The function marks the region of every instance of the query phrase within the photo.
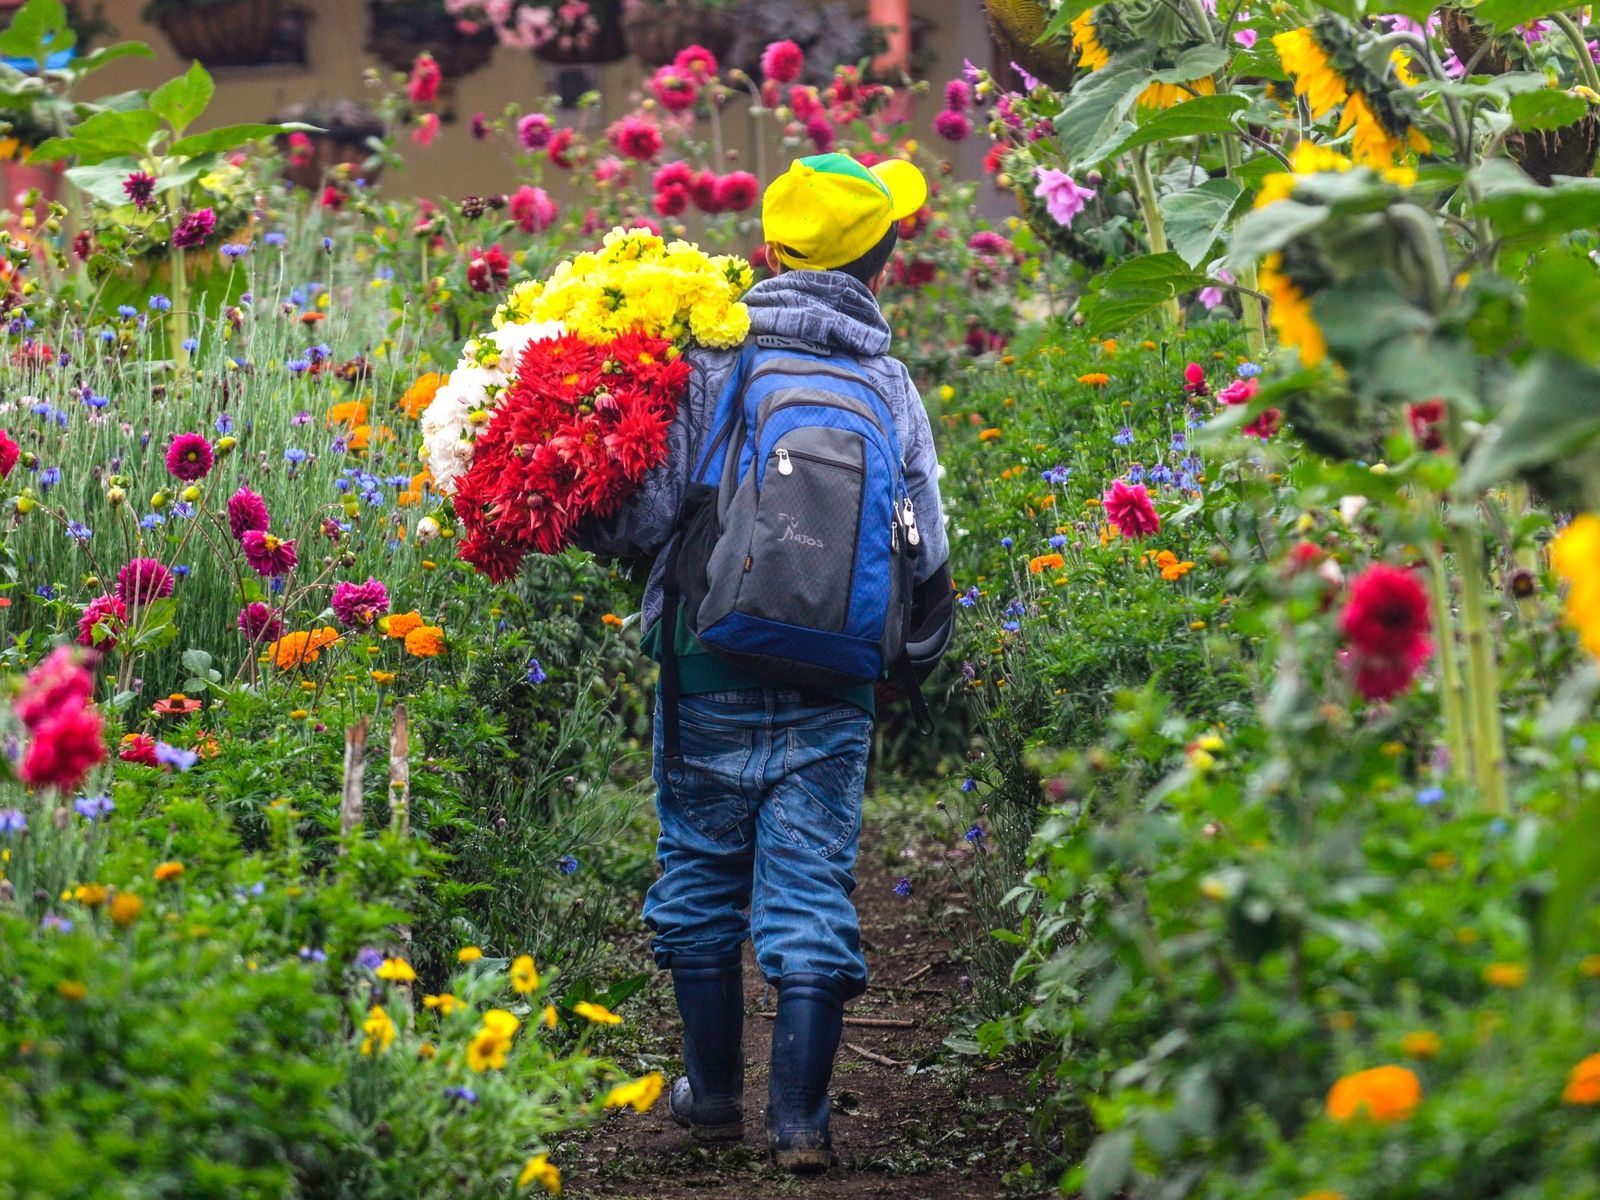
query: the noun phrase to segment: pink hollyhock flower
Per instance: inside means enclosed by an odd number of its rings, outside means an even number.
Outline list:
[[[171,246],[180,249],[186,249],[201,246],[214,232],[216,221],[214,209],[207,207],[187,213],[180,219],[171,236]]]
[[[16,716],[31,730],[60,713],[81,708],[89,703],[93,693],[93,678],[82,664],[82,653],[67,646],[59,646],[27,675],[21,695],[12,706]]]
[[[554,128],[551,120],[545,113],[535,112],[520,118],[517,127],[518,136],[523,147],[530,151],[538,151],[549,147],[554,137]]]
[[[141,557],[130,560],[118,573],[116,588],[116,596],[131,608],[171,596],[174,588],[174,578],[168,568],[154,558]]]
[[[523,185],[510,197],[509,210],[513,219],[526,234],[541,233],[554,224],[558,216],[558,209],[544,189]]]
[[[960,112],[953,109],[946,109],[935,116],[932,126],[938,135],[954,143],[961,143],[971,134],[972,126],[970,119]]]
[[[719,207],[724,211],[733,212],[743,212],[752,207],[758,198],[760,189],[759,182],[752,173],[741,171],[736,171],[720,178],[717,187],[717,199]]]
[[[438,113],[430,112],[423,115],[418,121],[416,126],[412,131],[411,138],[414,143],[424,147],[431,146],[440,128],[441,119]]]
[[[335,586],[331,603],[336,616],[345,628],[370,626],[389,608],[389,598],[385,584],[369,576],[367,582],[359,584],[342,581]]]
[[[124,602],[108,593],[90,601],[79,620],[77,643],[82,646],[106,652],[115,649],[126,626],[128,611]],[[100,639],[97,643],[95,637],[98,631]]]
[[[4,430],[0,430],[0,479],[7,478],[20,459],[20,449],[17,443]]]
[[[165,463],[170,474],[182,481],[192,483],[202,478],[211,470],[214,460],[211,444],[204,436],[196,433],[187,433],[174,436],[167,453]]]
[[[260,643],[275,640],[282,631],[282,622],[279,616],[268,604],[257,601],[245,605],[238,614],[237,625],[251,643]]]
[[[607,132],[610,143],[617,152],[625,157],[643,161],[653,160],[662,150],[663,140],[659,127],[652,121],[639,116],[629,114],[611,125]]]
[[[711,51],[700,45],[691,45],[678,52],[672,65],[677,70],[702,83],[708,83],[718,74],[719,66],[715,57]]]
[[[1235,32],[1233,36],[1235,41],[1247,50],[1253,48],[1257,40],[1257,32],[1252,29],[1242,29]]]
[[[1209,310],[1220,307],[1226,302],[1226,293],[1223,287],[1213,285],[1209,285],[1199,291],[1198,296],[1199,302]],[[1225,284],[1232,284],[1236,282],[1235,277],[1224,268],[1219,268],[1213,274],[1213,278]]]
[[[413,65],[408,82],[407,94],[411,102],[420,104],[431,103],[437,99],[443,79],[442,71],[431,54],[425,52],[418,55]]]
[[[693,107],[699,96],[700,89],[694,78],[683,72],[673,65],[666,65],[657,69],[650,79],[649,86],[656,100],[669,112],[680,113]]]
[[[103,738],[103,725],[99,713],[92,707],[79,707],[54,714],[34,728],[33,737],[20,765],[19,773],[24,783],[33,788],[52,786],[64,791],[73,790],[94,766],[105,760],[107,753]]]
[[[1044,201],[1048,214],[1062,226],[1070,227],[1073,219],[1084,210],[1086,202],[1097,195],[1095,189],[1078,186],[1068,173],[1054,168],[1039,167],[1034,169],[1037,183],[1034,195]]]
[[[227,502],[227,513],[231,531],[236,540],[242,540],[245,534],[252,530],[265,532],[270,524],[268,509],[262,497],[247,488],[240,488]]]
[[[265,576],[282,576],[298,565],[294,539],[281,539],[267,532],[259,530],[248,530],[242,535],[241,542],[248,564],[258,573]]]
[[[761,55],[761,69],[765,78],[780,85],[793,82],[800,74],[804,66],[804,53],[798,44],[791,40],[782,40],[769,43]]]
[[[1246,404],[1258,394],[1260,389],[1257,379],[1251,378],[1235,380],[1220,392],[1218,398],[1225,405],[1234,406]]]
[[[1130,485],[1119,479],[1103,494],[1103,502],[1108,518],[1124,538],[1133,539],[1153,534],[1159,531],[1160,521],[1144,484]]]

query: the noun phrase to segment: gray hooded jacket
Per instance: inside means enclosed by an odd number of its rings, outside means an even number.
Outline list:
[[[855,356],[868,378],[891,405],[904,464],[904,473],[922,540],[915,581],[926,581],[949,557],[938,485],[936,452],[927,413],[904,364],[889,355],[890,330],[874,296],[864,284],[838,271],[793,271],[759,282],[743,298],[750,310],[752,335],[767,334],[802,340]],[[717,401],[738,357],[738,351],[695,350],[689,356],[693,368],[688,389],[669,433],[666,461],[650,473],[615,518],[586,527],[580,544],[610,558],[655,557],[644,598],[643,625],[648,630],[661,615],[663,570],[686,485],[701,454]]]

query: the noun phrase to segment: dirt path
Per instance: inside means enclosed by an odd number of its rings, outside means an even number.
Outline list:
[[[871,1027],[847,1023],[833,1082],[832,1130],[840,1165],[824,1176],[799,1180],[773,1170],[765,1161],[762,1127],[772,1022],[758,1015],[773,1005],[746,947],[746,1139],[735,1146],[713,1149],[698,1146],[668,1119],[664,1098],[650,1114],[615,1113],[599,1131],[559,1148],[566,1195],[575,1197],[654,1198],[787,1196],[989,1198],[1003,1195],[1002,1177],[1026,1160],[1028,1138],[1018,1081],[976,1059],[954,1055],[942,1045],[958,1003],[960,975],[947,934],[936,926],[926,899],[898,897],[879,846],[890,836],[869,827],[864,833],[856,900],[873,979],[868,993],[848,1008],[848,1017],[894,1020],[910,1027]],[[646,1069],[660,1069],[671,1079],[681,1072],[678,1024],[668,977],[658,972],[645,995],[630,1002],[631,1011],[653,1013],[654,1027],[638,1055]]]

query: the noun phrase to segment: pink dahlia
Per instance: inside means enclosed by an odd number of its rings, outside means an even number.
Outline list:
[[[1254,377],[1236,380],[1223,389],[1219,394],[1218,398],[1224,405],[1235,406],[1247,403],[1259,393],[1260,387],[1258,382]]]
[[[251,643],[260,643],[275,640],[282,631],[282,621],[276,612],[266,603],[257,601],[245,605],[240,611],[237,620],[238,627]]]
[[[12,706],[16,716],[32,731],[59,714],[81,708],[89,703],[93,692],[93,678],[83,665],[81,652],[61,645],[27,675],[22,693]]]
[[[558,217],[558,209],[544,189],[523,185],[510,197],[509,208],[511,217],[526,234],[540,233],[552,226]]]
[[[1119,479],[1104,493],[1103,502],[1108,517],[1124,538],[1137,538],[1156,533],[1160,527],[1160,521],[1144,484],[1130,485]]]
[[[944,93],[946,110],[962,112],[968,109],[972,102],[972,93],[971,86],[963,79],[955,78],[946,83]]]
[[[835,138],[834,128],[823,113],[818,112],[805,122],[805,132],[812,142],[815,149],[820,155],[832,151]]]
[[[126,627],[128,611],[123,601],[114,596],[107,594],[91,600],[80,617],[77,644],[107,652],[114,649]],[[100,638],[96,642],[97,631]]]
[[[91,769],[107,757],[101,717],[93,707],[80,707],[55,714],[34,728],[33,737],[20,765],[19,775],[29,787],[53,786],[63,791],[73,790]]]
[[[713,53],[708,49],[699,45],[691,45],[678,52],[672,65],[677,70],[702,83],[710,82],[718,73],[719,65]]]
[[[789,84],[799,76],[804,66],[804,53],[798,44],[791,40],[771,42],[765,49],[761,57],[761,68],[765,78],[779,84]]]
[[[752,207],[759,195],[760,185],[755,176],[748,172],[736,171],[722,177],[717,183],[717,201],[721,211],[734,212],[743,212]]]
[[[208,207],[187,213],[180,219],[171,236],[171,243],[174,248],[186,249],[200,246],[214,233],[216,221],[214,210]]]
[[[654,122],[636,115],[628,115],[613,124],[607,131],[610,142],[618,153],[628,158],[644,161],[653,160],[662,149],[663,141],[660,129]]]
[[[430,53],[424,52],[416,57],[408,82],[408,97],[414,103],[425,104],[437,100],[443,80],[442,72],[436,61]]]
[[[692,108],[699,97],[700,89],[695,79],[672,64],[657,69],[650,79],[649,86],[656,100],[669,112],[680,113]]]
[[[7,478],[20,459],[20,449],[17,444],[4,430],[0,430],[0,479]]]
[[[528,114],[520,119],[517,126],[518,137],[524,148],[530,151],[537,151],[550,147],[554,134],[554,128],[551,120],[546,114],[537,112]]]
[[[1425,640],[1430,627],[1431,618],[1428,594],[1413,571],[1380,563],[1369,568],[1351,583],[1349,600],[1340,618],[1341,629],[1353,650],[1362,655],[1391,657],[1401,655],[1419,640]]]
[[[294,539],[281,539],[265,531],[252,529],[245,532],[240,541],[248,563],[253,569],[264,576],[281,576],[286,574],[298,564]]]
[[[211,444],[203,435],[196,433],[183,433],[173,438],[166,457],[166,466],[170,474],[182,481],[192,483],[203,477],[211,470],[214,460]]]
[[[247,488],[241,488],[227,501],[227,512],[231,531],[236,540],[242,541],[246,533],[253,530],[264,532],[269,528],[270,520],[266,504],[261,496]]]
[[[335,587],[332,598],[332,607],[341,624],[348,628],[370,626],[389,609],[389,598],[385,585],[370,576],[365,583],[340,582]]]
[[[161,562],[153,558],[141,557],[130,560],[118,573],[116,588],[116,596],[131,608],[171,596],[174,588],[174,576]]]
[[[947,140],[957,143],[964,141],[972,133],[972,125],[970,119],[962,113],[953,109],[947,109],[934,116],[933,127],[936,133]]]

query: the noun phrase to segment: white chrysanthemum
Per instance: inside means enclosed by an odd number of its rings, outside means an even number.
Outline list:
[[[506,325],[486,336],[498,352],[498,361],[492,368],[479,365],[483,343],[477,338],[467,344],[460,361],[422,415],[423,455],[433,476],[435,487],[443,494],[453,494],[455,481],[472,466],[472,440],[481,426],[472,422],[472,413],[492,411],[497,395],[508,383],[523,349],[532,341],[561,335],[565,331],[559,321]]]

